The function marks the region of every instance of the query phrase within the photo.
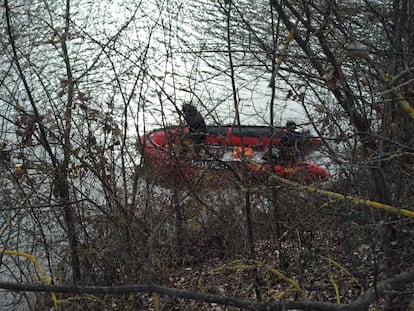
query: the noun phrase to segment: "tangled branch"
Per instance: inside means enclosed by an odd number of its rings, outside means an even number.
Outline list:
[[[402,288],[406,285],[414,282],[414,271],[407,271],[378,283],[375,288],[371,288],[364,293],[353,302],[347,305],[341,305],[327,302],[305,301],[277,302],[256,303],[249,301],[231,297],[226,297],[218,295],[165,287],[156,285],[133,285],[111,286],[77,286],[73,285],[61,286],[41,284],[25,284],[5,282],[0,282],[0,288],[17,292],[23,291],[36,292],[56,292],[68,294],[78,294],[107,295],[105,294],[120,295],[138,293],[155,293],[173,298],[179,298],[199,301],[241,308],[247,310],[267,311],[290,310],[296,309],[303,310],[336,311],[342,310],[351,311],[363,310],[383,296],[392,291],[398,290]]]

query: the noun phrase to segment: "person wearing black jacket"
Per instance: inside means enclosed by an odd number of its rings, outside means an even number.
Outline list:
[[[297,152],[298,154],[297,145],[298,142],[301,138],[301,133],[296,131],[296,123],[292,121],[287,121],[286,126],[280,131],[275,134],[275,137],[279,138],[279,142],[270,149],[269,148],[269,153],[264,156],[265,160],[271,159],[277,163],[279,163],[291,165],[295,163],[297,159]]]
[[[302,133],[297,131],[296,128],[297,126],[295,122],[291,121],[287,121],[285,128],[283,130],[283,134],[279,144],[281,150],[283,161],[288,164],[292,164],[296,162],[299,152],[298,148],[298,144],[302,138]]]
[[[190,104],[184,104],[182,107],[182,113],[185,120],[189,129],[189,136],[192,141],[194,146],[194,150],[198,153],[201,147],[205,140],[207,131],[207,127],[204,119],[196,107]]]

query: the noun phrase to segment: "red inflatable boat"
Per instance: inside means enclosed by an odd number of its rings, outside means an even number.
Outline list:
[[[302,158],[321,144],[320,139],[310,137],[307,131],[297,132],[297,138],[294,148],[297,155],[294,161],[287,162],[275,155],[286,132],[283,128],[275,128],[264,126],[208,126],[205,142],[195,155],[187,127],[177,127],[160,129],[149,132],[140,139],[142,152],[145,161],[159,177],[176,182],[178,177],[192,182],[195,178],[210,174],[222,176],[234,175],[239,177],[243,174],[253,181],[267,181],[270,174],[276,174],[282,177],[307,182],[311,182],[325,178],[329,176],[329,172],[314,162]]]

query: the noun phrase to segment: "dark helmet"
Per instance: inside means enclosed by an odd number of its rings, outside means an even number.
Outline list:
[[[192,105],[187,103],[188,104],[183,104],[182,108],[182,112],[185,114],[192,114],[196,112],[197,112],[197,108],[196,107]]]
[[[294,121],[290,121],[290,120],[286,122],[286,128],[289,130],[295,130],[297,125],[296,124]]]

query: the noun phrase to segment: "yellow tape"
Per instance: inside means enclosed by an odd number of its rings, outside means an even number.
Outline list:
[[[290,278],[278,270],[261,262],[257,260],[251,260],[237,260],[233,261],[233,266],[223,265],[210,271],[209,274],[212,274],[216,272],[220,271],[224,269],[238,269],[251,270],[259,268],[263,268],[283,280],[292,285],[296,291],[300,293],[300,295],[303,300],[307,300],[306,294],[300,286],[298,282]],[[286,294],[283,292],[282,296]]]
[[[404,98],[402,94],[398,93],[397,94],[397,95],[400,101],[400,104],[403,110],[408,113],[409,116],[413,119],[414,119],[414,110],[410,105],[408,101]]]
[[[317,193],[328,197],[332,199],[338,199],[342,200],[347,201],[356,205],[363,205],[368,206],[373,208],[385,210],[385,211],[411,218],[414,218],[414,211],[409,210],[395,207],[390,205],[377,202],[376,201],[366,200],[352,196],[325,190],[319,189],[309,185],[303,185],[298,183],[281,177],[273,174],[268,178],[274,179],[285,184],[292,186],[299,189],[305,190],[311,193]]]
[[[26,258],[33,262],[35,266],[40,273],[42,279],[48,284],[52,284],[52,279],[48,276],[43,267],[38,261],[35,256],[24,252],[22,252],[11,250],[6,250],[0,250],[0,252],[1,252],[8,255],[13,255]],[[56,295],[53,291],[51,295],[55,308],[55,310],[59,310]]]

